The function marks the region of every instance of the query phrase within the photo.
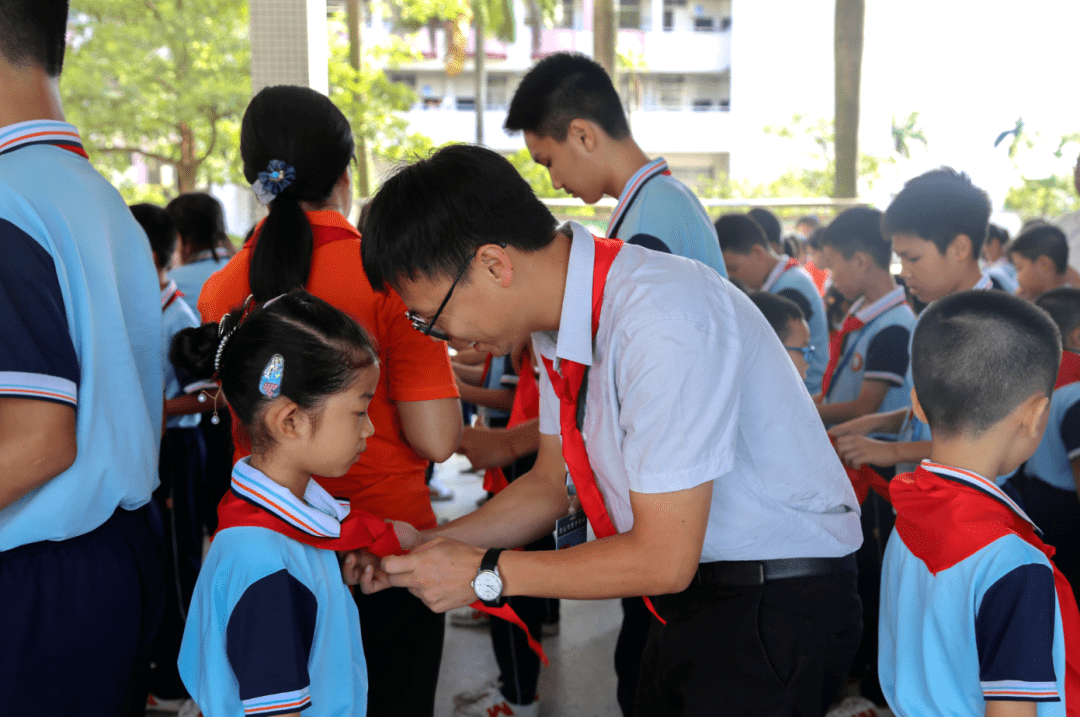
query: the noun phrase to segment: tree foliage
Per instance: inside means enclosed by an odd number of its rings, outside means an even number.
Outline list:
[[[1080,211],[1080,202],[1075,185],[1080,183],[1076,178],[1080,173],[1080,158],[1077,158],[1072,175],[1065,170],[1069,160],[1075,157],[1080,148],[1080,133],[1072,133],[1060,137],[1052,153],[1061,168],[1044,177],[1030,178],[1021,173],[1020,182],[1009,189],[1004,202],[1005,209],[1017,213],[1024,219],[1037,218],[1052,218],[1071,212]],[[1038,132],[1032,133],[1025,131],[1022,121],[1018,120],[1009,155],[1015,164],[1026,159],[1025,155],[1037,152],[1046,153],[1049,147]],[[999,136],[994,146],[999,145],[1004,136]]]

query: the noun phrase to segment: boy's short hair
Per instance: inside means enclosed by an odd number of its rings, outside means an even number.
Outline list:
[[[813,231],[821,226],[820,219],[815,215],[803,215],[795,223],[795,227],[805,224],[810,226]]]
[[[790,321],[804,321],[805,317],[800,307],[793,301],[783,296],[760,291],[748,294],[752,302],[757,306],[780,339],[783,344],[790,338]]]
[[[367,277],[375,290],[398,286],[403,279],[453,277],[481,245],[501,242],[523,251],[535,251],[548,245],[555,237],[556,220],[509,161],[497,153],[481,146],[458,144],[444,147],[428,158],[399,169],[386,180],[366,208],[362,225],[361,257]],[[469,280],[468,268],[460,279],[464,285]]]
[[[987,243],[991,241],[998,241],[1003,248],[1008,243],[1010,238],[1009,233],[1006,229],[994,223],[988,224]]]
[[[155,262],[159,268],[167,265],[169,260],[176,248],[178,236],[173,220],[165,209],[149,203],[141,203],[130,206],[130,210],[147,235],[152,250],[155,256]]]
[[[914,387],[920,404],[935,435],[952,436],[963,434],[978,435],[1000,421],[1035,393],[1050,395],[1055,383],[1061,352],[1061,342],[1058,329],[1045,311],[1017,297],[996,291],[962,291],[934,301],[922,314],[915,328],[912,345],[912,368]]]
[[[781,241],[782,227],[781,223],[777,216],[769,210],[764,208],[754,208],[747,212],[748,216],[760,225],[768,241],[769,245],[775,247],[779,246]]]
[[[910,234],[933,243],[942,255],[959,234],[970,237],[973,258],[977,258],[987,235],[991,205],[987,193],[974,185],[968,175],[948,167],[943,167],[925,173],[908,181],[886,210],[882,222],[882,233],[891,240],[893,234]]]
[[[631,134],[621,101],[608,74],[601,65],[583,54],[562,52],[546,57],[529,70],[518,86],[511,101],[504,127],[507,132],[526,131],[561,142],[566,139],[570,123],[575,119],[583,119],[596,123],[613,139],[620,140]]]
[[[64,58],[68,12],[68,0],[0,0],[0,55],[13,65],[24,67],[35,65],[42,67],[50,77],[60,76]]]
[[[846,210],[838,216],[823,230],[821,241],[823,246],[831,246],[847,260],[851,259],[857,251],[868,255],[879,268],[888,271],[892,255],[892,243],[884,237],[881,230],[883,213],[870,207],[853,207]]]
[[[1080,289],[1071,287],[1061,287],[1044,292],[1035,299],[1035,305],[1047,312],[1059,329],[1063,341],[1080,326]]]
[[[739,254],[749,254],[755,245],[759,245],[767,249],[770,247],[764,231],[760,225],[747,214],[732,213],[723,215],[717,219],[714,225],[722,252],[733,252]]]
[[[1007,247],[1007,252],[1011,254],[1016,253],[1034,262],[1041,256],[1047,256],[1052,260],[1058,274],[1064,274],[1067,269],[1069,247],[1065,235],[1058,227],[1047,224],[1030,229],[1019,236]]]

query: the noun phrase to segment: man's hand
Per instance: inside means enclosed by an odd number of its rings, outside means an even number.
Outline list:
[[[422,600],[432,611],[440,613],[473,603],[477,598],[471,584],[476,575],[485,550],[445,538],[436,538],[416,548],[410,555],[385,557],[382,561],[382,569],[388,574],[390,585],[408,588],[411,593]]]
[[[896,443],[877,440],[858,435],[842,435],[835,440],[835,448],[843,463],[852,468],[858,468],[865,464],[881,466],[888,466],[895,465],[898,461],[896,453]]]

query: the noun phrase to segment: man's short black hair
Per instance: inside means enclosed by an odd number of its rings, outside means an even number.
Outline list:
[[[964,235],[970,238],[973,259],[977,259],[987,234],[991,205],[987,193],[974,185],[967,174],[947,167],[943,167],[925,173],[908,181],[886,210],[882,222],[882,233],[891,240],[894,234],[909,234],[933,243],[943,255],[957,236]]]
[[[782,343],[786,343],[790,336],[791,329],[790,321],[805,321],[805,316],[799,306],[793,301],[783,296],[760,291],[751,293],[749,297],[762,313],[778,336]]]
[[[610,78],[602,66],[584,54],[563,52],[554,54],[541,60],[524,76],[511,101],[504,127],[507,132],[525,131],[561,142],[566,139],[570,123],[575,119],[583,119],[596,123],[613,139],[620,140],[628,136],[630,131],[621,101]]]
[[[782,228],[781,222],[775,214],[769,210],[764,208],[754,208],[746,212],[748,216],[760,225],[770,245],[775,249],[779,249],[781,240]]]
[[[155,262],[159,269],[167,265],[175,250],[178,242],[178,235],[173,220],[165,209],[149,203],[141,203],[130,206],[130,210],[147,235],[152,250],[155,256]]]
[[[717,233],[721,251],[728,251],[740,254],[749,254],[755,244],[768,249],[769,243],[761,226],[746,214],[731,213],[723,215],[717,219],[714,225]]]
[[[1058,274],[1064,274],[1067,269],[1069,247],[1065,235],[1058,227],[1048,224],[1031,228],[1016,238],[1006,249],[1009,254],[1018,254],[1034,262],[1041,256],[1047,256],[1052,260]]]
[[[1010,238],[1009,233],[1006,229],[994,223],[988,224],[987,243],[991,241],[998,241],[1003,248],[1008,243]]]
[[[1045,311],[1017,297],[996,291],[963,291],[948,296],[931,303],[921,316],[915,328],[912,346],[912,371],[916,394],[934,434],[942,436],[979,435],[1000,421],[1034,394],[1050,395],[1054,386],[1061,354],[1061,342],[1058,329]]]
[[[1037,306],[1047,312],[1058,327],[1063,341],[1080,326],[1080,289],[1071,287],[1061,287],[1044,292],[1034,300]]]
[[[834,219],[823,231],[821,240],[823,246],[831,246],[849,261],[857,251],[868,255],[880,269],[889,270],[892,254],[892,243],[883,237],[881,229],[882,219],[882,211],[867,207],[853,207],[846,210]]]
[[[50,77],[57,77],[61,73],[64,57],[68,11],[68,0],[0,0],[0,55],[11,64],[23,67],[34,65],[41,66]]]
[[[524,251],[535,251],[548,245],[554,238],[557,221],[509,161],[494,151],[475,145],[457,144],[442,148],[430,157],[399,169],[386,180],[365,210],[362,225],[361,254],[365,273],[376,291],[396,286],[403,280],[453,278],[478,247],[493,243],[504,243]],[[460,281],[468,283],[468,269]]]

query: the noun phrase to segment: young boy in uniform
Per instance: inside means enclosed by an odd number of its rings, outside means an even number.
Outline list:
[[[893,245],[881,235],[881,211],[856,206],[843,212],[823,231],[821,255],[833,278],[833,284],[852,304],[839,332],[833,335],[818,410],[827,426],[879,411],[885,412],[910,407],[910,384],[907,380],[909,334],[917,321],[906,301],[903,288],[897,285],[889,270]]]
[[[1031,300],[1049,290],[1068,285],[1067,274],[1069,248],[1064,233],[1058,228],[1052,225],[1040,225],[1028,230],[1016,238],[1008,248],[1009,255],[1016,268],[1016,277],[1019,287],[1016,293]]]
[[[792,301],[782,296],[765,292],[754,292],[748,296],[762,313],[773,329],[791,358],[800,378],[805,379],[809,366],[809,361],[817,348],[810,344],[810,332],[801,309]]]
[[[957,717],[1063,715],[1080,688],[1076,650],[1080,648],[1080,616],[1070,586],[1050,561],[1055,549],[1043,543],[1040,530],[1007,494],[995,485],[993,477],[1013,471],[1032,454],[1043,435],[1062,348],[1057,329],[1046,312],[1003,292],[963,291],[938,300],[927,308],[915,329],[912,351],[914,409],[934,432],[930,459],[890,482],[890,494],[897,513],[896,528],[887,546],[881,593],[880,654],[881,683],[889,705],[898,717],[951,714]]]
[[[987,238],[982,249],[982,256],[985,261],[984,271],[991,274],[1003,284],[1005,290],[1015,294],[1018,287],[1016,275],[1018,271],[1006,252],[1006,248],[1009,243],[1009,232],[1001,226],[991,223],[988,227]]]
[[[795,302],[803,312],[810,329],[810,342],[818,349],[812,357],[805,384],[811,395],[821,392],[822,378],[829,358],[824,348],[828,345],[828,331],[824,303],[812,279],[796,260],[786,255],[778,255],[771,249],[767,238],[760,225],[749,216],[741,214],[728,214],[719,218],[715,224],[724,261],[732,277],[738,279],[751,291],[764,291],[781,295]]]

